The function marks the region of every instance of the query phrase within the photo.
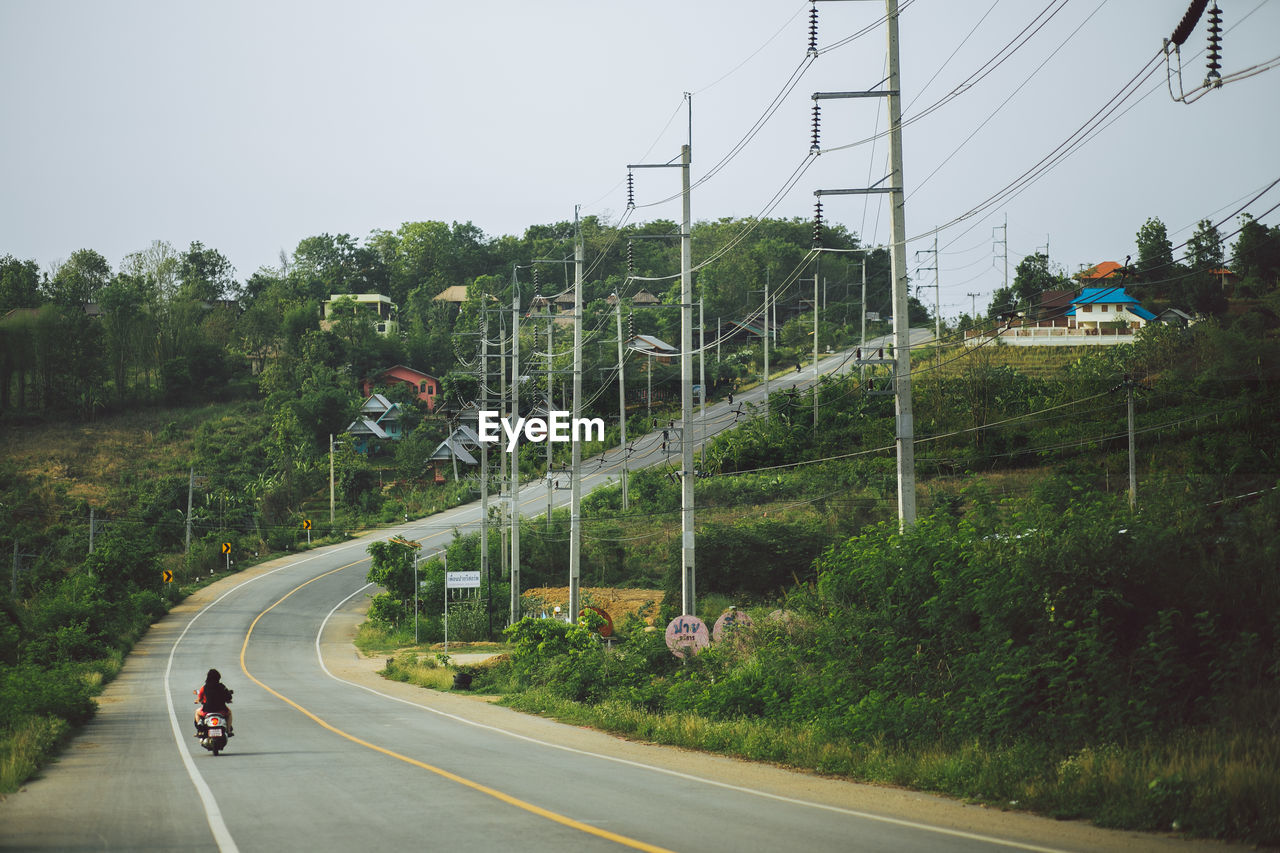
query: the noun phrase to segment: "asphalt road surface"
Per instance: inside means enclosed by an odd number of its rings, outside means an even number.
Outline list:
[[[368,541],[398,535],[422,540],[429,552],[478,522],[479,508],[474,504],[342,544],[263,564],[202,589],[150,629],[101,698],[99,711],[56,763],[0,804],[0,849],[32,850],[324,851],[437,849],[442,850],[893,850],[897,851],[1187,849],[1183,842],[1002,813],[908,792],[862,786],[745,762],[635,743],[509,711],[475,698],[435,693],[381,680],[355,654],[349,641],[371,588],[365,581]],[[235,736],[220,757],[202,750],[192,735],[193,690],[213,665],[234,690]],[[739,403],[758,400],[758,390],[710,408],[707,418],[731,427]],[[638,441],[633,466],[666,460],[658,435]],[[526,515],[545,511],[546,487],[537,482],[522,489],[520,504]],[[584,491],[618,475],[607,458],[588,477]],[[812,366],[789,381],[813,381]]]

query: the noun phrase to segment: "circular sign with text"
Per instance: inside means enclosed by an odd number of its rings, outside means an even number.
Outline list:
[[[714,625],[712,636],[716,642],[720,642],[725,636],[726,632],[732,633],[735,629],[750,626],[752,621],[749,615],[744,611],[734,608],[730,608],[720,615]]]
[[[677,658],[684,659],[686,655],[693,656],[709,646],[710,638],[707,627],[703,621],[695,616],[685,615],[673,619],[666,628],[665,639],[668,647]]]

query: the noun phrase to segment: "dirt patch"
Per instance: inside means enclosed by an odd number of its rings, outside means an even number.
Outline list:
[[[639,613],[648,606],[648,611],[642,616],[649,624],[653,624],[663,597],[662,590],[600,587],[579,587],[581,605],[597,607],[607,612],[616,625],[621,625],[628,614]],[[531,615],[554,615],[554,607],[560,607],[562,613],[567,611],[569,599],[569,586],[559,587],[538,587],[525,590],[522,595],[525,612]]]

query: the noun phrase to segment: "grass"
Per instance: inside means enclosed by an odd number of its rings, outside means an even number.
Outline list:
[[[817,727],[779,724],[758,719],[710,720],[691,713],[653,713],[613,699],[594,706],[569,701],[537,689],[506,697],[503,703],[522,711],[548,716],[569,724],[590,726],[638,740],[728,754],[862,781],[932,791],[1012,809],[1028,810],[1061,818],[1088,819],[1104,827],[1165,831],[1269,845],[1280,844],[1280,733],[1268,732],[1185,731],[1172,738],[1086,748],[1065,757],[1037,744],[1019,743],[996,748],[978,744],[906,746],[856,742],[833,736]]]
[[[421,687],[438,690],[452,689],[455,670],[441,663],[434,656],[423,656],[413,650],[405,650],[398,653],[387,661],[387,666],[379,673],[390,679],[412,684]]]
[[[19,786],[39,769],[60,747],[72,728],[65,720],[50,716],[24,717],[7,733],[0,737],[0,793],[12,793],[18,790]]]

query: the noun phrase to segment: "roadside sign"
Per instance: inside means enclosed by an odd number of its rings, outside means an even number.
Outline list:
[[[232,546],[230,542],[225,542],[221,544],[221,553],[224,555],[229,555],[231,551]]]
[[[481,573],[478,571],[448,571],[446,574],[446,589],[459,588],[480,588]]]
[[[704,622],[696,616],[683,615],[672,620],[667,626],[665,636],[667,646],[677,658],[684,659],[686,655],[694,656],[710,645],[709,633]]]
[[[308,530],[312,530],[312,521],[309,519],[304,519],[302,522],[303,529]]]
[[[172,583],[174,579],[173,571],[169,570],[162,570],[162,578],[164,583]]]
[[[712,632],[712,638],[719,643],[725,636],[726,632],[731,633],[737,628],[750,626],[753,622],[747,612],[731,608],[721,614],[715,623]]]

